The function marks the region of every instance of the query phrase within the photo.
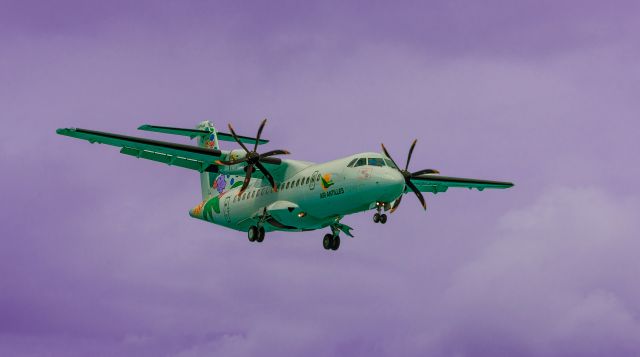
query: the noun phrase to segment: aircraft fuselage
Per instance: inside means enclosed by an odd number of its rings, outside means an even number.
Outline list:
[[[271,216],[284,227],[278,228],[272,225],[264,226],[267,231],[276,230],[291,231],[310,230],[323,228],[335,222],[344,216],[374,208],[377,202],[381,204],[392,202],[402,194],[405,186],[403,177],[397,169],[386,166],[364,166],[350,167],[346,166],[355,158],[383,157],[377,153],[363,153],[320,164],[312,164],[303,168],[282,182],[278,182],[278,191],[274,192],[266,180],[259,178],[252,178],[249,188],[239,197],[240,187],[235,187],[206,199],[197,207],[190,211],[191,216],[240,231],[247,231],[255,222],[251,219],[261,215],[266,208]]]

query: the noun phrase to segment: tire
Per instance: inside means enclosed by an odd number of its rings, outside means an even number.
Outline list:
[[[335,251],[338,250],[338,249],[340,245],[340,237],[338,236],[334,237],[333,238],[333,242],[331,248],[331,249]]]
[[[387,216],[386,214],[382,214],[381,216],[380,214],[380,223],[385,224],[387,221]]]
[[[379,213],[375,213],[373,216],[373,220],[375,224],[376,223],[380,222],[380,219],[381,217]]]
[[[263,242],[263,241],[265,237],[265,231],[263,227],[259,227],[258,229],[258,233],[256,239],[257,242]]]
[[[251,226],[248,231],[247,234],[248,234],[248,238],[250,242],[254,242],[256,239],[258,235],[258,230],[256,226]]]
[[[323,239],[323,247],[328,250],[332,248],[333,244],[333,235],[331,234],[326,234]]]

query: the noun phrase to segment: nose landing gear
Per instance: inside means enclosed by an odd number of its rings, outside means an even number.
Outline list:
[[[376,210],[377,212],[373,215],[373,219],[374,223],[378,223],[385,224],[387,221],[387,215],[381,212],[382,207],[385,207],[385,204],[381,202],[376,202]]]
[[[373,217],[373,219],[374,223],[378,223],[385,224],[387,221],[387,215],[383,213],[382,214],[378,213],[375,213]]]

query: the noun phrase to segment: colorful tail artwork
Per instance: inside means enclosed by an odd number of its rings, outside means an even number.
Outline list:
[[[202,196],[202,202],[189,212],[192,216],[210,221],[213,221],[213,212],[220,214],[220,201],[229,190],[235,187],[242,185],[243,176],[227,175],[218,173],[202,172],[200,176]],[[209,136],[203,136],[198,138],[198,146],[206,148],[219,149],[219,143],[216,128],[208,121],[203,121],[197,127],[198,130],[205,130],[211,133]]]

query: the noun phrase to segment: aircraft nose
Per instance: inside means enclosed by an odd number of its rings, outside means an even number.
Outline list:
[[[378,201],[386,202],[390,202],[394,200],[403,193],[404,187],[404,179],[402,175],[397,171],[393,170],[393,171],[386,172],[376,177],[376,181],[379,187],[379,191],[381,194]]]

